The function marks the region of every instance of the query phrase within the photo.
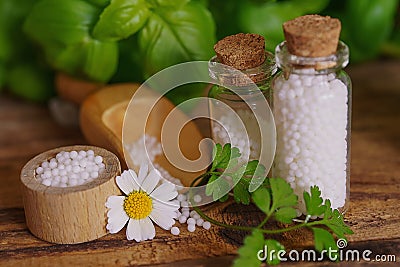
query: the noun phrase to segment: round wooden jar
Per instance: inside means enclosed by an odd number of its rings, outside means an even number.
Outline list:
[[[113,153],[101,148],[90,146],[68,146],[47,151],[31,159],[23,168],[21,172],[22,192],[27,226],[32,233],[39,238],[49,242],[64,244],[72,244],[90,241],[101,237],[107,234],[106,226],[107,222],[107,209],[105,205],[107,198],[112,195],[120,195],[120,191],[115,182],[115,177],[120,174],[121,170],[119,159]],[[65,151],[75,151],[86,150],[93,150],[95,154],[103,157],[103,161],[106,169],[99,173],[99,177],[88,183],[81,185],[70,187],[51,187],[43,185],[35,177],[35,170],[42,162],[55,157],[58,152]]]

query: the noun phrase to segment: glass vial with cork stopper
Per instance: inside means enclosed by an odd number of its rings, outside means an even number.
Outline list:
[[[269,105],[272,98],[270,83],[277,70],[273,54],[265,50],[265,41],[263,37],[257,34],[249,34],[239,33],[220,40],[214,47],[216,54],[209,62],[209,75],[216,82],[209,91],[209,106],[211,119],[211,131],[214,142],[222,144],[231,143],[232,147],[238,147],[242,154],[242,161],[263,158],[260,162],[271,166],[275,150],[275,127]],[[262,143],[263,134],[274,140],[266,143]]]
[[[282,71],[272,81],[274,104],[273,110],[277,131],[277,146],[272,175],[286,179],[291,185],[294,191],[299,197],[299,212],[305,213],[305,205],[302,201],[303,191],[309,191],[311,186],[316,185],[320,188],[322,197],[330,200],[332,208],[337,208],[344,213],[348,207],[350,179],[350,138],[351,116],[351,82],[349,77],[342,69],[348,64],[349,52],[348,47],[339,40],[341,25],[338,19],[316,15],[306,15],[284,23],[283,27],[286,40],[276,47],[275,54],[277,65]]]

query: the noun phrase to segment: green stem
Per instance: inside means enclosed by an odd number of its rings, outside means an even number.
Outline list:
[[[271,214],[267,215],[264,219],[257,227],[257,228],[261,228],[266,224],[269,219],[271,215],[269,215]]]
[[[195,206],[193,206],[194,209],[203,219],[208,221],[214,224],[225,228],[237,230],[249,231],[253,231],[254,229],[258,229],[265,234],[275,234],[282,233],[298,229],[303,227],[307,227],[322,224],[324,224],[319,221],[315,221],[307,223],[303,223],[299,224],[289,227],[275,230],[261,229],[254,227],[245,226],[231,225],[226,224],[216,220],[210,217],[203,213],[199,207]]]
[[[205,177],[210,173],[208,172],[205,173],[197,177],[193,180],[189,186],[189,187],[193,187],[196,182],[201,179]]]

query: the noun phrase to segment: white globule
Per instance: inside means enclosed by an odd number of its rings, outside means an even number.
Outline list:
[[[170,231],[171,231],[171,234],[175,235],[179,235],[180,233],[180,229],[177,227],[172,227]]]
[[[105,169],[105,165],[101,156],[94,156],[94,150],[83,151],[60,152],[53,158],[47,161],[44,161],[40,166],[36,168],[35,176],[44,186],[61,187],[70,187],[84,184],[94,180],[94,179],[98,178],[99,174]]]
[[[322,197],[330,199],[333,208],[339,208],[344,206],[346,198],[347,152],[348,97],[347,86],[332,74],[314,76],[291,74],[286,81],[282,75],[275,80],[274,93],[274,114],[277,132],[277,145],[274,171],[273,175],[287,180],[299,198],[299,208],[302,213],[306,212],[302,196],[304,191],[309,191],[310,186],[317,185],[322,192]]]

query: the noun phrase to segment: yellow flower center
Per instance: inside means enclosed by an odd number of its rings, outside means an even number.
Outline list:
[[[129,195],[125,197],[124,204],[123,206],[126,213],[130,218],[137,219],[141,219],[145,218],[151,213],[152,209],[152,200],[145,192],[141,191],[134,191],[129,194]]]

